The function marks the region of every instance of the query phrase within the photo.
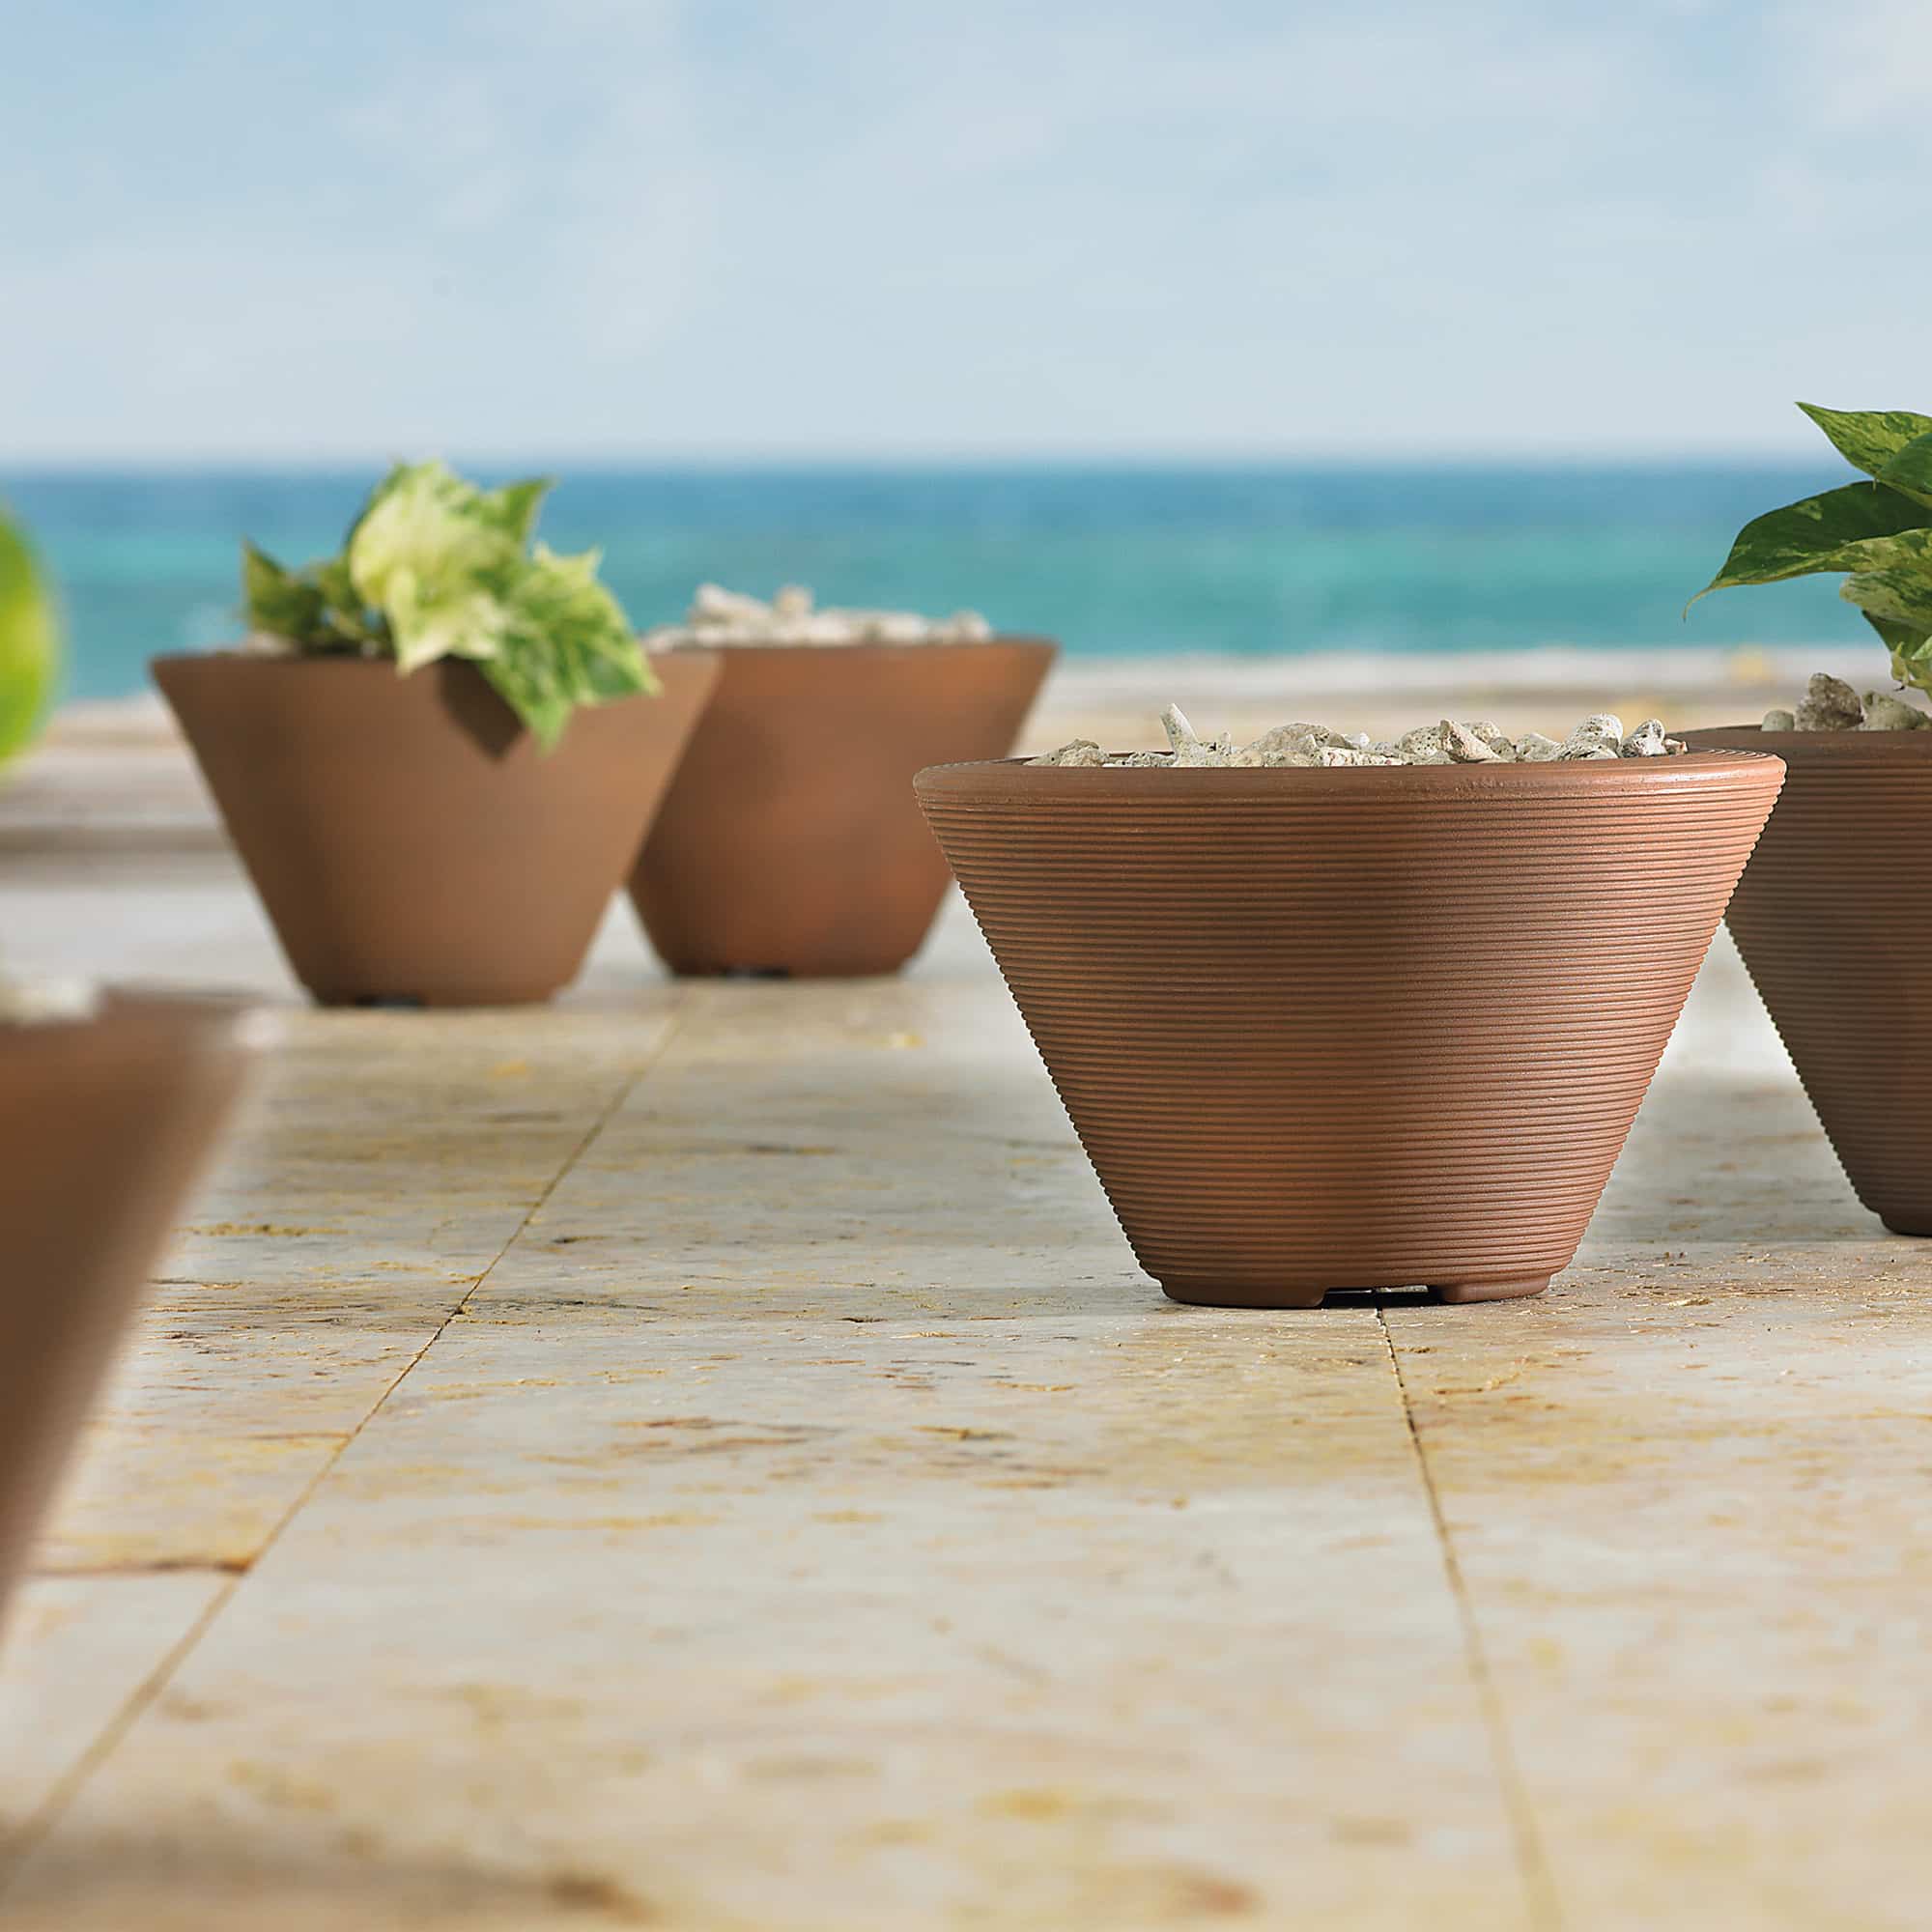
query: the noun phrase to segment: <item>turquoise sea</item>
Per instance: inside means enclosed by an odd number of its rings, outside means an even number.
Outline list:
[[[822,602],[983,611],[999,628],[1053,634],[1074,657],[1093,659],[1203,652],[1244,658],[1332,652],[1489,652],[1558,644],[1614,649],[1867,641],[1861,622],[1822,581],[1724,595],[1680,614],[1748,516],[1848,477],[1825,464],[1644,467],[803,469],[573,471],[551,497],[542,533],[557,548],[604,547],[607,575],[640,628],[678,616],[700,580],[767,595],[786,582],[810,585]],[[235,544],[243,533],[291,563],[333,548],[370,481],[369,473],[0,473],[0,499],[27,522],[61,583],[73,645],[70,696],[108,698],[139,691],[151,654],[215,644],[236,635]]]

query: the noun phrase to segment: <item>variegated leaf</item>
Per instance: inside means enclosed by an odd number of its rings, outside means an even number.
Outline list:
[[[1879,477],[1883,485],[1909,497],[1921,504],[1932,506],[1932,432],[1906,443],[1885,467]]]
[[[1865,554],[1866,544],[1932,526],[1932,509],[1875,483],[1850,484],[1765,514],[1746,526],[1735,540],[1723,566],[1698,597],[1722,587],[1767,583],[1811,573],[1877,567],[1901,559]]]
[[[1867,412],[1838,412],[1802,403],[1797,406],[1822,429],[1840,454],[1855,467],[1877,478],[1906,444],[1932,432],[1932,418],[1904,411]]]

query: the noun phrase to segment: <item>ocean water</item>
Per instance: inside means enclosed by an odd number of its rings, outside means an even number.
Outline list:
[[[1869,641],[1861,621],[1823,580],[1723,594],[1681,614],[1750,515],[1847,478],[1828,461],[1809,466],[1013,469],[582,470],[566,475],[547,505],[542,534],[559,549],[603,546],[607,577],[640,628],[677,617],[700,580],[766,595],[787,582],[810,585],[823,602],[984,612],[998,628],[1054,635],[1076,659],[1203,652],[1249,660],[1285,654],[1498,652],[1550,645],[1643,649]],[[69,695],[110,698],[141,690],[150,655],[214,645],[237,635],[236,543],[243,533],[291,564],[335,548],[371,478],[358,473],[0,473],[0,500],[26,521],[62,587],[71,643]]]

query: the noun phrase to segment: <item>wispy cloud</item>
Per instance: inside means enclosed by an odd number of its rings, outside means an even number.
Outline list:
[[[175,453],[596,452],[1200,449],[1256,452],[1721,447],[1801,440],[1792,394],[1911,400],[1929,272],[1897,248],[1899,196],[1932,143],[1918,109],[1932,24],[1899,0],[1761,8],[1743,0],[1641,0],[1596,17],[1529,0],[1370,0],[1349,12],[1251,0],[1102,8],[860,0],[553,0],[543,7],[347,0],[292,20],[250,0],[184,0],[164,24],[122,0],[119,20],[38,17],[0,80],[0,196],[15,211],[0,273],[0,457]]]

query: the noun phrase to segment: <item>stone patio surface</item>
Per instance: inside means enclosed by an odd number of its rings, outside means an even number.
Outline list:
[[[0,822],[0,942],[11,966],[253,986],[286,1010],[286,1042],[174,1248],[0,1650],[0,1927],[39,1932],[648,1926],[698,1932],[1236,1926],[1492,1932],[1921,1932],[1931,1922],[1932,1244],[1887,1236],[1851,1196],[1727,944],[1714,953],[1576,1265],[1531,1302],[1442,1309],[1404,1299],[1279,1315],[1180,1309],[1138,1273],[977,934],[956,900],[913,973],[880,983],[669,983],[617,906],[582,984],[553,1009],[469,1014],[322,1013],[298,1006],[255,904],[163,746],[125,759],[159,813],[153,838],[114,838],[106,751],[58,747]]]

